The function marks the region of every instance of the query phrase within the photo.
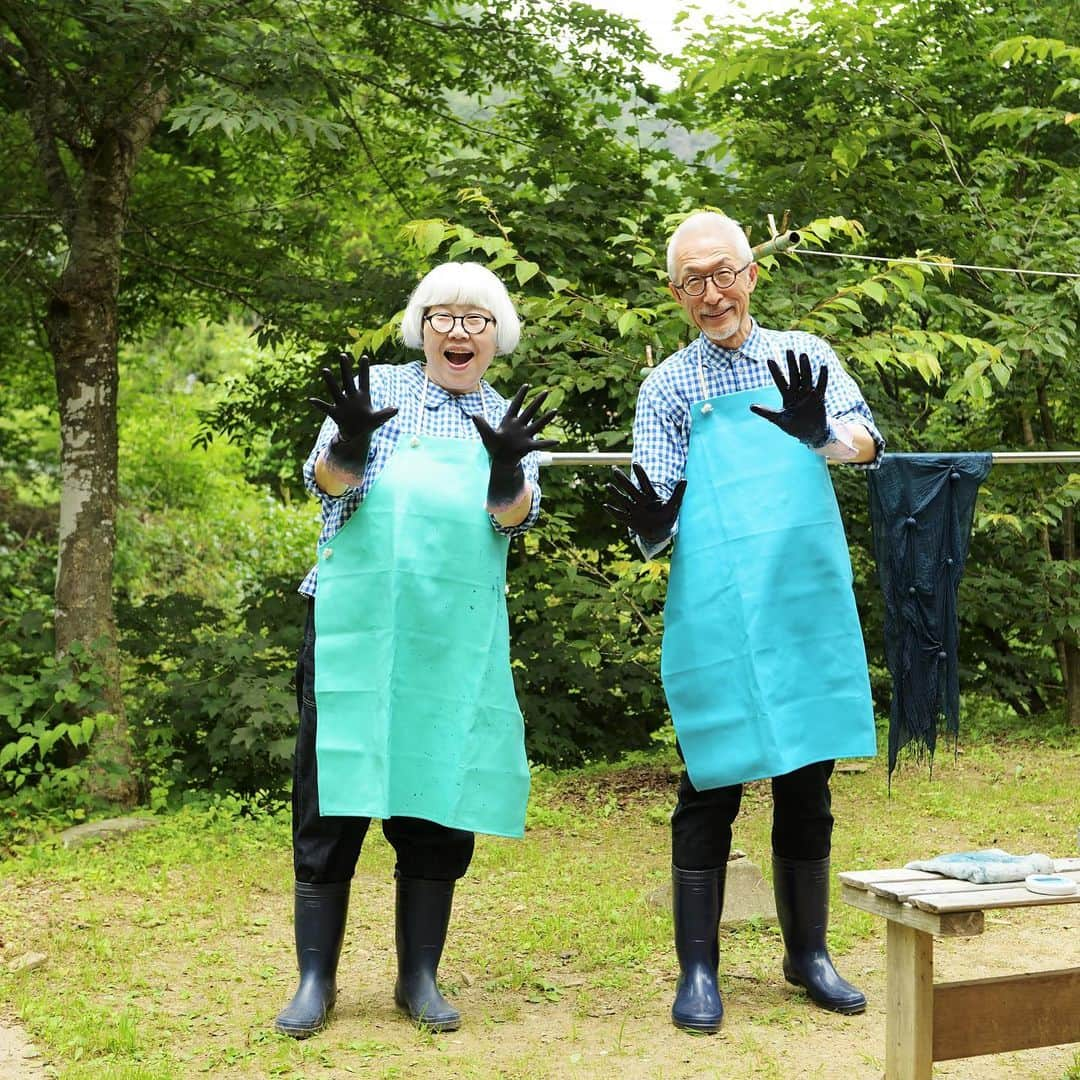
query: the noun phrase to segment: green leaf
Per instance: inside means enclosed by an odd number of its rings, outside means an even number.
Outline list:
[[[442,242],[446,233],[445,223],[437,219],[431,219],[415,223],[414,240],[421,253],[427,255],[436,250]]]
[[[863,292],[880,305],[885,306],[887,302],[887,293],[884,287],[879,282],[873,281],[867,281],[862,283],[860,287]]]
[[[515,274],[519,286],[523,286],[537,274],[540,269],[539,265],[533,262],[523,260],[515,263]]]
[[[60,737],[66,733],[66,725],[62,725],[54,729],[43,732],[38,741],[38,749],[39,757],[43,760],[53,747]]]
[[[834,145],[831,152],[831,158],[849,172],[853,170],[866,153],[867,149],[867,144],[864,138],[855,134],[849,134],[844,140]]]

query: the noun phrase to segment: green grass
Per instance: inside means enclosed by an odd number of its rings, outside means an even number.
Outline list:
[[[0,867],[0,936],[4,962],[31,950],[47,954],[45,966],[15,973],[0,962],[0,993],[63,1080],[156,1080],[175,1077],[448,1076],[465,1077],[755,1075],[836,1075],[826,1062],[842,1059],[847,1076],[880,1076],[884,1018],[838,1019],[811,1008],[778,976],[782,944],[775,926],[758,923],[723,932],[721,978],[729,1015],[722,1034],[698,1040],[672,1029],[667,1018],[675,974],[670,917],[662,898],[670,867],[668,822],[677,767],[671,758],[638,759],[632,766],[537,774],[525,840],[479,839],[474,865],[458,889],[443,971],[444,988],[466,1014],[462,1033],[439,1037],[419,1033],[395,1014],[389,992],[393,982],[392,855],[377,827],[370,832],[353,890],[336,1022],[320,1037],[300,1043],[273,1035],[269,1023],[292,991],[290,824],[284,811],[246,814],[240,801],[165,815],[156,827],[87,848],[65,849],[52,840],[30,846]],[[1080,749],[1025,742],[969,746],[958,758],[939,753],[932,780],[923,766],[907,765],[887,788],[883,763],[834,779],[834,870],[887,866],[952,850],[995,845],[1019,852],[1076,853],[1076,792],[1080,787]],[[834,955],[856,982],[882,979],[883,922],[834,899],[829,934]],[[770,807],[767,784],[748,787],[734,842],[769,874]],[[1080,1057],[1059,1049],[1050,1073],[1021,1054],[1009,1056],[1009,1074],[1080,1078]],[[801,1055],[817,1039],[828,1045],[823,1065]],[[1012,916],[1006,916],[986,933],[1007,933]]]

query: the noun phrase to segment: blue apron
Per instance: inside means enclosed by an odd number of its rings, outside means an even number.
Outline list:
[[[712,398],[692,406],[685,493],[671,564],[661,662],[663,684],[690,780],[699,791],[779,775],[820,760],[876,754],[875,725],[864,646],[852,586],[852,571],[844,532],[826,461],[748,409],[751,403],[780,408],[780,393],[772,386]]]
[[[515,837],[523,835],[530,776],[524,743],[524,729],[511,674],[505,588],[507,537],[495,532],[484,509],[489,473],[489,458],[480,440],[422,436],[400,437],[396,449],[360,505],[339,532],[320,548],[315,606],[316,750],[320,814],[375,817],[410,816],[465,830]]]

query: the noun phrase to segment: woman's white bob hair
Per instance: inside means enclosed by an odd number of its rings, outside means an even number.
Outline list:
[[[509,354],[517,346],[520,336],[520,322],[506,288],[498,277],[484,266],[474,262],[447,262],[433,268],[423,277],[409,298],[401,324],[400,336],[406,347],[423,349],[423,318],[433,307],[457,304],[470,305],[488,310],[496,321],[496,353]]]

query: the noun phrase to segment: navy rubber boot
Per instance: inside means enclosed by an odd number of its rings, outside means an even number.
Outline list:
[[[455,885],[454,881],[441,881],[397,876],[396,885],[396,907],[395,930],[398,965],[398,976],[394,990],[394,999],[399,1008],[407,1011],[414,1022],[426,1030],[444,1032],[458,1030],[461,1020],[459,1011],[449,1004],[439,990],[436,982],[437,972],[447,934]]]
[[[336,1001],[336,973],[344,936],[351,882],[324,884],[295,883],[295,906],[294,925],[297,957],[300,975],[299,986],[292,1000],[277,1016],[274,1026],[276,1031],[300,1039],[309,1037],[323,1028]]]
[[[718,947],[718,932],[726,874],[726,865],[720,869],[686,870],[672,866],[673,912],[676,951],[681,973],[671,1014],[674,1025],[682,1029],[713,1034],[719,1029],[724,1013],[717,981],[719,952]]]
[[[828,953],[826,941],[830,876],[830,859],[799,860],[773,855],[774,892],[778,917],[785,946],[783,973],[788,983],[804,988],[815,1003],[828,1010],[843,1014],[862,1013],[866,1007],[866,996],[838,974]]]

